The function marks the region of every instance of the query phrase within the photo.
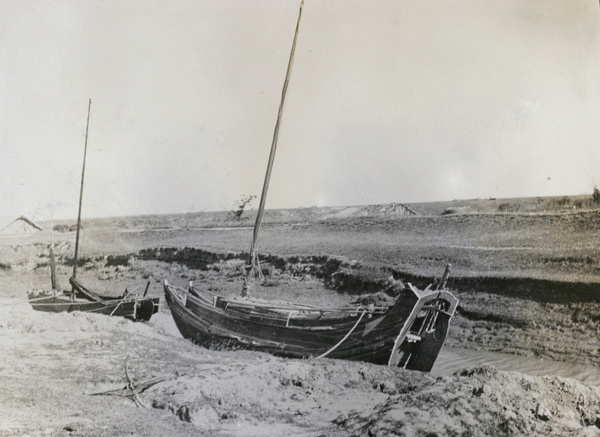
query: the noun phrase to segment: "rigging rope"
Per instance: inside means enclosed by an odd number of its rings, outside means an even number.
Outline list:
[[[344,338],[343,338],[335,345],[330,349],[324,353],[314,358],[314,360],[319,359],[325,357],[335,350],[336,349],[348,338],[358,325],[367,311],[366,309],[365,309],[355,324],[345,336]]]

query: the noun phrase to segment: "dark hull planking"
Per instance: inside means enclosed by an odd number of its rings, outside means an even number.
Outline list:
[[[46,295],[48,296],[29,294],[29,301],[33,309],[38,311],[59,313],[60,312],[72,312],[76,311],[123,317],[136,321],[145,321],[150,320],[151,316],[157,312],[159,308],[159,298],[111,297],[98,295],[88,290],[84,287],[78,281],[71,277],[71,283],[77,296],[73,298],[67,295]]]
[[[449,321],[457,304],[456,298],[447,291],[421,291],[414,289],[407,289],[402,292],[393,306],[386,309],[351,308],[332,311],[300,306],[281,307],[247,301],[232,300],[206,294],[194,289],[182,290],[165,283],[165,296],[177,327],[183,336],[203,346],[223,346],[261,351],[288,358],[314,358],[328,352],[327,357],[399,366],[413,370],[430,371],[448,332]]]
[[[136,301],[132,300],[123,301],[119,300],[115,300],[108,302],[95,302],[79,299],[72,300],[67,296],[50,296],[41,298],[37,296],[30,295],[30,303],[33,309],[38,311],[59,313],[60,312],[70,312],[79,311],[107,315],[123,317],[136,321],[145,321],[150,320],[151,316],[158,311],[159,298],[150,298]]]

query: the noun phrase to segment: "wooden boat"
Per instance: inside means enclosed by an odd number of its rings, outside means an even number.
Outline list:
[[[227,298],[191,286],[185,289],[175,287],[164,281],[165,295],[176,325],[183,336],[203,346],[241,348],[267,352],[284,357],[297,358],[312,358],[325,357],[363,361],[423,371],[431,370],[448,332],[449,322],[459,301],[447,290],[429,290],[421,291],[411,285],[403,290],[393,305],[387,308],[383,307],[365,306],[331,309],[245,298]]]
[[[110,296],[97,294],[85,287],[76,277],[77,273],[79,240],[81,224],[81,214],[88,132],[91,103],[91,99],[89,100],[82,175],[77,227],[73,274],[69,281],[72,287],[71,291],[67,293],[57,291],[58,287],[56,279],[54,251],[51,244],[50,251],[50,256],[52,287],[52,291],[41,293],[28,293],[28,300],[34,310],[49,312],[69,312],[78,311],[125,317],[134,321],[149,320],[153,314],[159,310],[159,298],[152,298],[146,297],[150,283],[148,282],[143,296],[139,297],[126,289],[122,296]]]
[[[49,312],[71,312],[78,311],[124,317],[136,321],[145,321],[150,320],[151,316],[159,310],[159,298],[146,298],[146,293],[140,298],[125,291],[124,295],[119,297],[97,295],[89,290],[74,277],[69,279],[75,293],[45,293],[41,294],[33,293],[28,294],[29,302],[34,310]]]
[[[450,269],[449,264],[437,289],[428,288],[422,291],[410,284],[402,290],[393,304],[387,307],[361,306],[342,308],[325,308],[255,299],[247,297],[253,276],[261,274],[256,247],[276,147],[284,100],[290,74],[302,10],[302,2],[300,10],[276,125],[251,247],[247,263],[245,280],[241,298],[229,298],[190,285],[184,289],[164,282],[165,297],[177,327],[183,336],[205,347],[229,347],[262,351],[285,357],[298,358],[316,358],[327,357],[399,366],[411,370],[430,371],[447,336],[450,320],[459,302],[445,287]]]

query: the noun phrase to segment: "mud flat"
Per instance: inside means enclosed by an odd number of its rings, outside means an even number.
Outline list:
[[[0,342],[3,354],[0,364],[0,436],[207,435],[403,436],[424,435],[528,435],[600,435],[599,336],[600,317],[593,226],[596,214],[570,217],[443,217],[396,219],[355,218],[298,225],[278,223],[266,226],[263,246],[266,282],[254,290],[258,296],[316,303],[347,303],[377,292],[380,299],[391,283],[413,282],[418,285],[438,280],[447,261],[456,265],[450,284],[461,300],[445,347],[431,375],[339,360],[287,360],[260,353],[203,349],[178,336],[166,305],[148,324],[89,314],[46,314],[32,311],[26,300],[27,291],[49,287],[47,235],[0,239]],[[194,221],[187,230],[182,217],[175,227],[163,221],[129,223],[120,219],[102,226],[86,226],[80,278],[91,286],[117,294],[151,280],[149,295],[162,297],[162,279],[184,286],[188,282],[234,294],[240,292],[240,269],[250,230],[222,224],[204,232]],[[59,281],[65,288],[71,268],[73,233],[55,235],[59,265]],[[126,364],[137,394],[127,388]],[[565,231],[551,238],[557,225]]]

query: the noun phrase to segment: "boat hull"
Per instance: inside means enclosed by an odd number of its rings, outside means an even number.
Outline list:
[[[31,294],[28,295],[29,302],[33,309],[38,311],[58,313],[63,312],[74,312],[76,311],[123,317],[136,321],[145,321],[150,320],[151,316],[157,312],[159,308],[159,298],[135,297],[111,297],[98,295],[90,291],[72,277],[70,281],[73,287],[76,296],[48,294],[47,295]]]
[[[271,306],[251,301],[228,299],[218,296],[203,295],[199,290],[177,288],[165,283],[165,297],[175,322],[182,335],[200,345],[210,347],[240,348],[261,351],[289,358],[314,358],[322,356],[333,358],[399,366],[414,370],[429,371],[433,365],[448,332],[449,321],[458,302],[448,291],[422,292],[413,288],[402,291],[394,305],[386,309],[371,309],[363,307],[328,310],[303,306]]]

